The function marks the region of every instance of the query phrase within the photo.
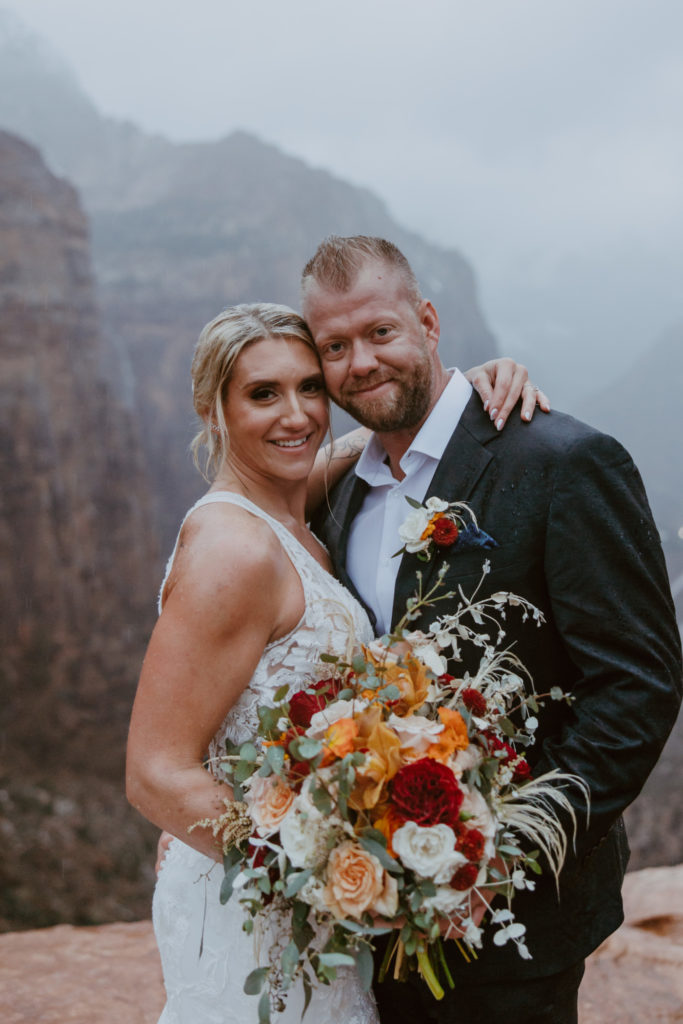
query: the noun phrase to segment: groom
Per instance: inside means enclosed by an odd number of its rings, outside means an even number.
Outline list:
[[[302,272],[303,313],[317,343],[330,396],[374,433],[361,458],[333,492],[330,509],[318,527],[330,549],[339,576],[373,612],[378,633],[386,633],[401,616],[416,586],[416,569],[423,568],[425,591],[444,559],[437,556],[426,566],[413,555],[391,558],[400,545],[398,529],[411,509],[404,498],[466,501],[498,547],[484,552],[491,565],[480,595],[513,590],[542,609],[547,623],[539,629],[509,611],[505,639],[532,675],[539,692],[558,686],[576,696],[573,705],[553,701],[540,710],[537,739],[528,756],[535,777],[554,768],[580,775],[591,787],[590,819],[577,802],[578,834],[562,873],[559,896],[547,871],[532,892],[520,892],[515,899],[516,919],[526,924],[531,960],[521,960],[513,944],[497,947],[487,940],[476,961],[467,964],[452,941],[445,944],[456,985],[438,1004],[419,978],[403,984],[388,980],[374,988],[383,1022],[438,1021],[467,1024],[571,1024],[577,1020],[577,995],[585,957],[623,921],[620,889],[629,853],[620,813],[636,797],[656,761],[675,720],[681,697],[680,642],[659,541],[639,475],[627,453],[616,441],[558,412],[525,424],[513,417],[500,433],[459,371],[447,372],[438,356],[439,320],[431,301],[423,298],[412,270],[400,251],[385,240],[360,236],[325,240]],[[473,591],[482,575],[482,550],[454,548],[447,558],[446,590]],[[477,654],[453,671],[477,670]],[[430,614],[414,628],[429,628]]]

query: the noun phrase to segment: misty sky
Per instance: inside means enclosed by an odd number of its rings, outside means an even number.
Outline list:
[[[460,249],[477,270],[485,313],[505,349],[526,358],[539,382],[552,388],[564,406],[571,392],[596,390],[670,325],[683,322],[683,8],[680,0],[377,0],[244,0],[240,4],[224,0],[126,0],[97,4],[89,0],[0,0],[60,51],[100,110],[176,140],[213,139],[241,127],[384,198],[396,220],[440,244]]]

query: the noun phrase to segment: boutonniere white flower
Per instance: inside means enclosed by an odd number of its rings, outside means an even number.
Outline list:
[[[393,557],[407,553],[415,553],[420,560],[429,561],[437,549],[443,551],[454,548],[479,547],[490,548],[499,546],[492,537],[480,529],[473,511],[465,502],[447,502],[433,495],[423,505],[410,497],[405,498],[413,510],[398,530],[403,546]]]

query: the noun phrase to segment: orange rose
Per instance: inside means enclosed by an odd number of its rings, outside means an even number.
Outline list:
[[[398,715],[410,714],[421,706],[425,701],[428,693],[429,683],[426,666],[411,654],[405,655],[400,663],[390,654],[386,659],[380,659],[367,648],[363,648],[365,658],[376,666],[377,674],[381,678],[384,685],[395,685],[400,693],[400,697],[390,703],[393,709]],[[367,691],[363,694],[371,697],[375,695],[375,691]]]
[[[359,919],[367,910],[390,918],[397,912],[398,900],[396,880],[386,871],[375,857],[350,840],[342,843],[331,852],[327,867],[327,882],[324,895],[325,902],[336,918],[351,917]]]
[[[384,814],[372,822],[374,828],[381,832],[385,837],[387,841],[387,851],[391,856],[395,858],[396,854],[393,848],[392,838],[395,831],[405,824],[405,819],[395,813],[394,809],[390,807],[385,810]]]
[[[469,745],[469,741],[466,724],[459,712],[445,707],[438,707],[438,713],[444,728],[437,741],[431,744],[427,750],[425,756],[433,758],[445,763],[456,750],[465,750]]]
[[[341,759],[355,749],[354,741],[358,735],[359,729],[358,723],[354,719],[348,718],[341,718],[330,725],[325,732],[323,740],[325,748],[322,764],[324,766],[328,765],[336,758]]]

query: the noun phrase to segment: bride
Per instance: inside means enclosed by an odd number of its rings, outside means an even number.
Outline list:
[[[203,425],[193,444],[195,459],[205,446],[212,486],[185,516],[158,599],[160,614],[145,656],[130,725],[126,774],[128,799],[145,816],[174,837],[161,865],[153,903],[154,924],[168,999],[159,1024],[242,1024],[257,1019],[257,1000],[243,992],[243,981],[260,960],[266,963],[278,935],[262,935],[260,943],[242,930],[243,910],[235,899],[221,906],[222,854],[209,829],[191,828],[202,819],[219,816],[232,792],[215,767],[226,738],[238,743],[255,736],[259,709],[285,681],[293,689],[304,687],[316,673],[322,651],[344,657],[351,643],[371,640],[371,628],[363,607],[332,577],[328,554],[306,525],[308,511],[360,452],[366,432],[353,432],[331,451],[318,452],[328,429],[328,401],[315,345],[304,320],[284,306],[257,304],[228,308],[203,328],[192,363],[194,405]],[[312,1022],[335,1018],[348,1024],[378,1024],[373,995],[363,992],[354,971],[346,968],[332,985],[316,987],[307,1015]],[[299,1024],[304,1004],[303,987],[290,990],[285,1010],[271,1018],[279,1024]],[[487,363],[489,380],[495,379],[496,367]],[[514,375],[513,390],[524,382]]]

